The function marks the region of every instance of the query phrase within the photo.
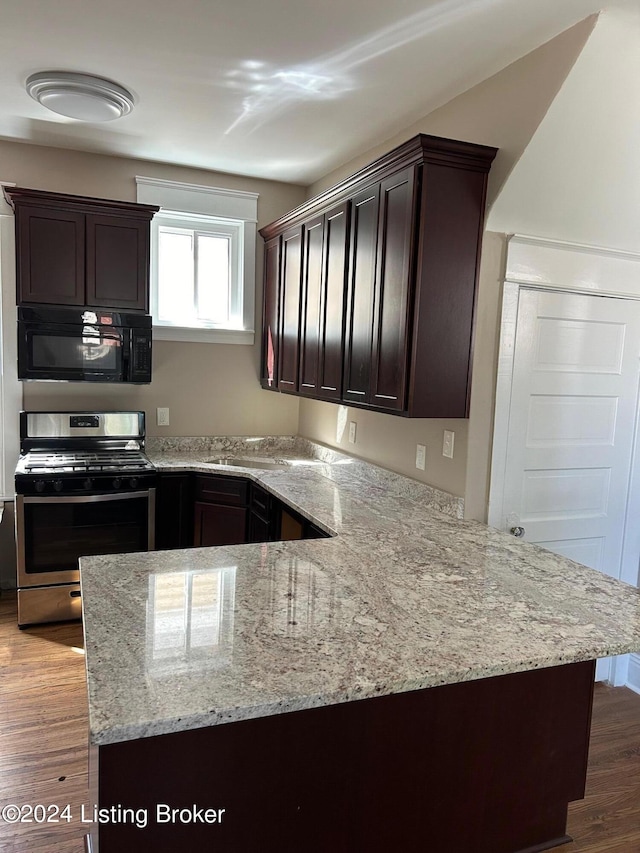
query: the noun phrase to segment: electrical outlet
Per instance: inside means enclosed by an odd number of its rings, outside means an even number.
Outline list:
[[[443,439],[443,443],[442,456],[453,459],[454,454],[454,444],[455,432],[448,430],[444,430]]]
[[[416,453],[415,466],[416,468],[424,471],[426,463],[426,446],[421,444],[417,444],[416,449]]]
[[[356,437],[357,423],[352,421],[349,424],[349,430],[348,437],[349,443],[356,444]]]
[[[169,426],[170,422],[169,415],[169,407],[157,407],[157,426]]]

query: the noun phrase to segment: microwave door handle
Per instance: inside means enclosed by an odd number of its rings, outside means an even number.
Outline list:
[[[130,365],[132,345],[132,328],[123,328],[122,331],[121,342],[122,364],[122,377],[126,380],[131,379],[131,365]]]

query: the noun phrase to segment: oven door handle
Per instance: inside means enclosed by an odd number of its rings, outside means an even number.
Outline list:
[[[80,495],[66,496],[62,495],[46,497],[32,496],[27,496],[23,497],[24,503],[33,504],[87,503],[113,501],[126,500],[137,498],[149,498],[150,494],[150,490],[141,491],[118,494],[84,495]]]

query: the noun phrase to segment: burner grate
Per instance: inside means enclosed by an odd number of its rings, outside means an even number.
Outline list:
[[[52,452],[44,450],[30,451],[23,460],[23,471],[29,474],[101,472],[128,472],[146,470],[153,470],[153,466],[141,451],[109,451],[87,452]]]

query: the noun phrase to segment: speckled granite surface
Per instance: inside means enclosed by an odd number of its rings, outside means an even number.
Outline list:
[[[200,447],[166,453],[149,450],[159,469],[225,470],[255,479],[336,536],[330,539],[87,558],[81,560],[91,739],[102,744],[352,700],[640,650],[640,591],[475,522],[466,522],[427,507],[412,484],[386,483],[375,473],[363,477],[360,464],[337,460],[267,471],[217,468],[204,463]]]
[[[464,502],[462,498],[343,453],[331,448],[298,436],[276,436],[254,437],[221,436],[217,437],[150,437],[147,441],[147,452],[159,469],[194,470],[210,471],[215,470],[230,471],[226,468],[211,467],[206,461],[217,456],[231,456],[274,460],[293,466],[314,468],[336,483],[361,481],[368,486],[379,486],[388,494],[401,495],[418,500],[424,506],[444,512],[457,518],[463,518]],[[250,475],[250,470],[236,472]]]

